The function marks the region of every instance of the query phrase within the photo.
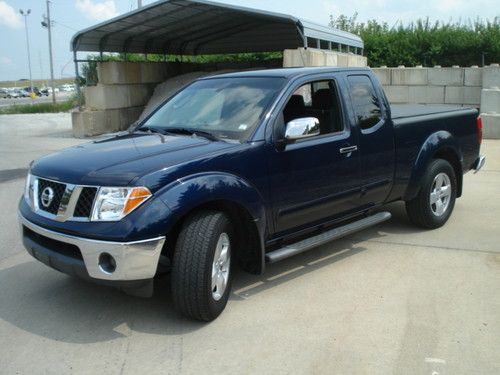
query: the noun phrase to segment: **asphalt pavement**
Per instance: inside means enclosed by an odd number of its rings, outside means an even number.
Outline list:
[[[500,374],[500,360],[500,141],[485,140],[482,148],[488,159],[485,168],[477,174],[468,173],[464,180],[464,197],[458,200],[452,217],[443,228],[432,231],[417,230],[408,220],[402,204],[392,204],[387,208],[393,215],[391,221],[270,266],[263,276],[254,276],[237,271],[232,296],[225,311],[215,322],[205,324],[184,319],[172,309],[168,279],[159,279],[153,299],[142,299],[128,296],[114,289],[86,283],[57,272],[32,259],[21,246],[15,208],[23,190],[26,167],[32,159],[84,141],[71,138],[69,114],[0,116],[0,312],[0,374],[70,373],[129,374],[411,374]]]

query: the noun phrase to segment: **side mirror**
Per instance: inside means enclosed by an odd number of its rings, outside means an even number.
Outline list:
[[[305,117],[292,120],[286,124],[285,139],[288,142],[292,142],[297,140],[304,139],[320,135],[320,123],[318,119],[314,117]]]

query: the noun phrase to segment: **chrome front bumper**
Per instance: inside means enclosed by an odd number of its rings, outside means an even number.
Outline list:
[[[143,280],[153,278],[156,272],[161,252],[166,238],[164,236],[146,240],[130,242],[115,242],[94,240],[72,236],[56,232],[46,229],[34,224],[19,214],[20,224],[39,235],[59,242],[76,246],[81,253],[84,265],[89,276],[94,279],[114,281]],[[111,256],[114,260],[115,264],[114,271],[111,272],[100,264],[103,254]],[[69,259],[65,255],[57,254],[57,251],[44,247],[52,251],[54,255],[64,259]]]

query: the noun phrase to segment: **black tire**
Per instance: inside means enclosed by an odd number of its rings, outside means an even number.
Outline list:
[[[212,266],[219,237],[224,233],[229,237],[230,249],[233,253],[234,239],[234,233],[230,221],[224,213],[215,211],[200,211],[188,218],[184,224],[178,237],[173,258],[171,280],[173,301],[176,309],[186,317],[202,321],[212,321],[220,315],[226,306],[231,287],[232,263],[234,256],[230,256],[228,281],[224,292],[219,300],[215,299],[212,292]]]
[[[457,185],[455,172],[450,163],[442,159],[436,159],[431,162],[423,178],[422,186],[417,196],[412,200],[406,202],[406,207],[407,213],[411,221],[417,226],[428,229],[435,229],[444,225],[451,215],[454,208],[457,191]],[[447,207],[443,213],[439,215],[435,214],[431,205],[430,196],[436,176],[441,173],[447,174],[451,184],[451,193]]]

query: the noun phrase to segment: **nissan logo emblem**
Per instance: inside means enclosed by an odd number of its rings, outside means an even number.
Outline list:
[[[50,207],[54,198],[54,190],[50,187],[46,187],[42,192],[41,197],[41,201],[42,205],[46,208]]]

